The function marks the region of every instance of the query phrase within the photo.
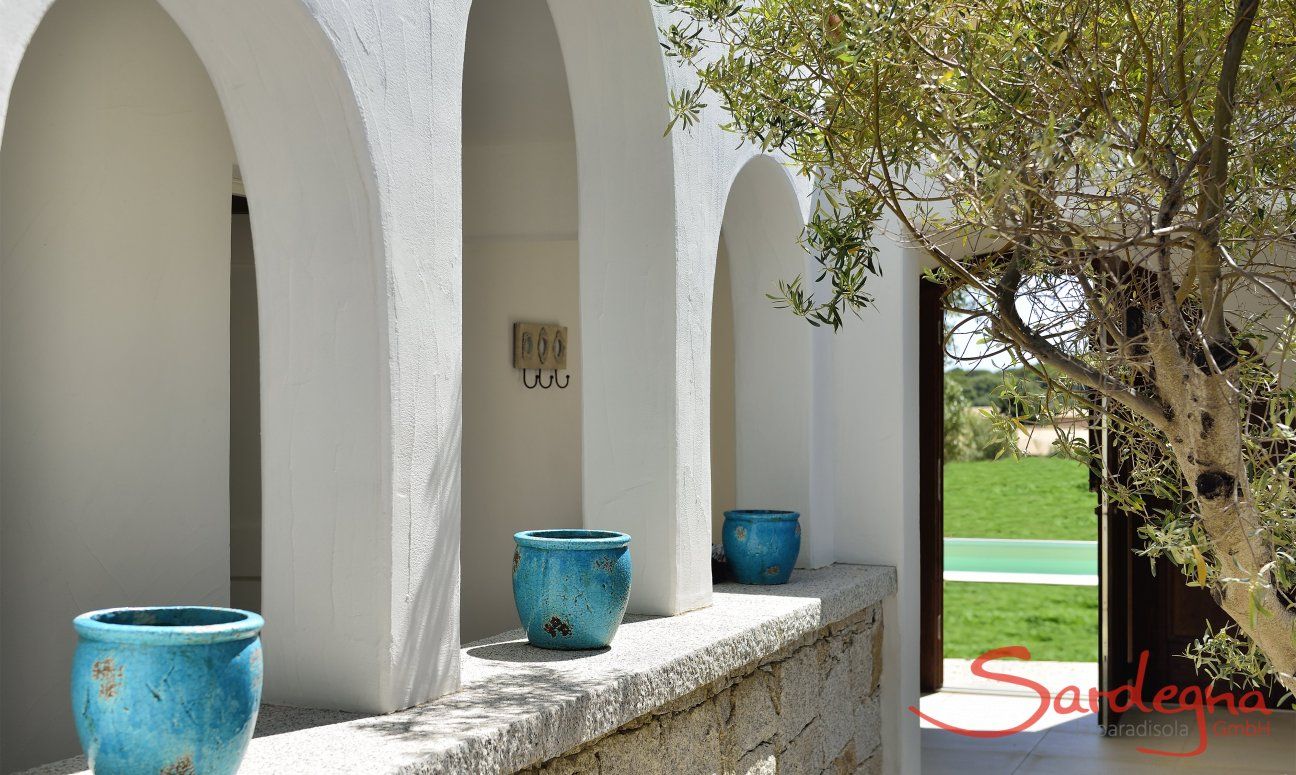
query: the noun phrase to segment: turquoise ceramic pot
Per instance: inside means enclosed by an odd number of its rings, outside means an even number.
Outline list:
[[[798,512],[774,510],[732,510],[725,512],[723,531],[724,550],[734,579],[743,584],[766,585],[787,583],[799,554],[801,531]]]
[[[513,589],[518,614],[531,644],[544,648],[573,650],[601,648],[609,645],[624,615],[628,602],[631,580],[630,536],[622,533],[594,530],[539,530],[515,533],[516,548],[513,563]]]
[[[208,607],[111,608],[84,614],[73,620],[79,639],[72,668],[72,701],[77,731],[90,766],[97,775],[233,775],[237,770],[255,726],[262,686],[262,652],[259,635],[264,620],[254,612]]]

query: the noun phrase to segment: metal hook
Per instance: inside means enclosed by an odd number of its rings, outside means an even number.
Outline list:
[[[522,369],[522,383],[528,389],[533,389],[537,387],[544,389],[548,389],[555,386],[559,389],[564,389],[569,386],[571,379],[570,373],[565,375],[565,380],[561,382],[558,381],[558,369],[551,370],[551,378],[546,382],[543,381],[543,369],[537,369],[534,381],[528,382],[526,375],[528,369]]]

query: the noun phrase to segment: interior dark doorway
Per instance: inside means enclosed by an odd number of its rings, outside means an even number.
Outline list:
[[[230,569],[230,603],[233,607],[261,612],[262,561],[261,540],[262,520],[259,327],[256,274],[248,199],[245,195],[234,194],[231,203],[230,298],[229,334],[230,338],[230,426],[229,449]]]

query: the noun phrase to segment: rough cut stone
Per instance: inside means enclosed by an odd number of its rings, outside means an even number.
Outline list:
[[[765,670],[757,670],[737,683],[729,693],[730,702],[725,739],[727,758],[735,762],[765,744],[773,743],[778,730],[778,716],[771,693],[773,681],[771,674]]]
[[[717,702],[709,702],[661,721],[661,748],[657,756],[663,763],[667,772],[677,775],[711,775],[720,771],[721,759],[721,727]]]
[[[879,747],[866,759],[856,768],[854,775],[881,775],[882,769],[882,754]]]
[[[765,744],[748,753],[738,761],[734,769],[735,775],[777,775],[777,759],[774,744]]]
[[[871,741],[880,740],[881,734],[881,705],[879,696],[874,694],[861,702],[856,709],[855,716],[856,722],[853,739],[857,741]]]
[[[666,772],[661,765],[660,749],[662,744],[657,723],[650,723],[626,732],[619,732],[605,737],[595,749],[596,756],[600,767],[600,773],[620,772],[644,775],[651,773]]]
[[[789,741],[779,755],[780,773],[788,773],[792,775],[818,775],[823,772],[828,761],[824,745],[824,723],[816,716],[795,738]]]
[[[831,666],[822,684],[821,705],[819,712],[819,719],[823,728],[824,749],[829,758],[834,758],[854,740],[857,727],[858,710],[860,701],[852,690],[849,665],[843,654],[843,658],[836,660]]]
[[[850,637],[846,652],[850,670],[850,680],[852,693],[858,698],[866,697],[873,693],[877,685],[875,673],[875,652],[878,652],[878,662],[880,662],[880,651],[881,640],[876,626],[870,623],[868,627],[854,634]]]
[[[586,773],[591,752],[598,762],[597,775],[649,775],[660,772],[670,775],[708,775],[715,773],[746,775],[873,775],[881,771],[881,719],[874,664],[881,633],[880,610],[874,605],[840,622],[827,625],[766,657],[668,703],[623,728],[546,764],[538,773]]]
[[[799,650],[786,660],[774,664],[772,672],[775,685],[774,696],[779,718],[779,728],[782,741],[787,744],[799,735],[817,715],[820,709],[819,693],[823,686],[823,677],[820,671],[818,647],[811,645]]]

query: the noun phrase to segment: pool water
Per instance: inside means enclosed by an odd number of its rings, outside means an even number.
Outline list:
[[[944,538],[944,570],[960,572],[1093,576],[1098,573],[1097,541],[1037,540],[970,538]]]

